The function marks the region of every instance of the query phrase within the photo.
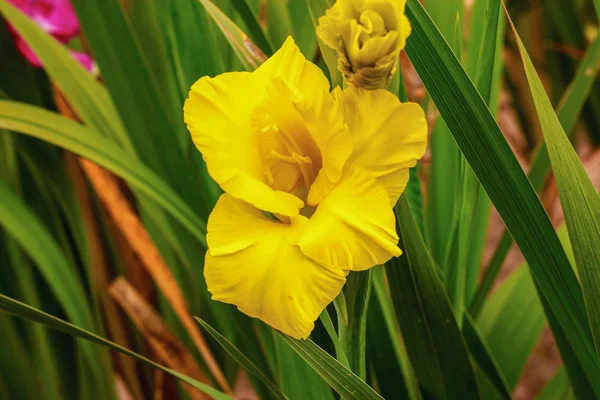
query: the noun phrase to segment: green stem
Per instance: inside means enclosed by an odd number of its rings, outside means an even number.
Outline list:
[[[348,330],[344,342],[351,370],[357,374],[361,379],[366,380],[366,362],[365,358],[366,340],[366,327],[369,301],[370,297],[373,272],[371,268],[369,270],[357,272],[351,272],[347,279],[346,290],[346,294],[348,313]]]

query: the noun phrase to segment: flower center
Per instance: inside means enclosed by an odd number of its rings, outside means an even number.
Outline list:
[[[278,125],[275,123],[261,129],[261,132],[268,135],[278,135],[276,140],[281,144],[283,149],[271,149],[270,156],[274,158],[274,161],[280,161],[298,169],[305,187],[309,188],[316,176],[312,166],[312,159],[305,154],[294,137],[285,131],[280,129]],[[273,172],[268,168],[267,174],[273,181]],[[270,165],[277,164],[277,162],[271,162]]]
[[[307,192],[314,181],[322,165],[321,153],[312,137],[302,116],[296,108],[293,89],[281,80],[275,80],[267,85],[265,98],[255,107],[251,118],[254,129],[255,141],[265,181],[271,188],[291,193],[305,201]]]

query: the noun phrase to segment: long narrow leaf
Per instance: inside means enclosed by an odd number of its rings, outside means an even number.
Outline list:
[[[401,241],[400,245],[406,255],[390,260],[386,265],[386,271],[398,320],[415,373],[422,389],[424,398],[449,399],[478,399],[479,395],[475,377],[466,347],[448,298],[438,272],[438,268],[425,245],[411,211],[405,195],[397,203],[396,209]]]
[[[201,319],[196,317],[196,319],[205,330],[222,346],[225,351],[235,359],[237,363],[249,373],[253,375],[267,386],[276,399],[288,399],[271,380],[246,356],[222,335],[207,323]]]
[[[177,195],[173,190],[151,171],[132,156],[120,149],[107,139],[103,138],[92,130],[56,114],[40,108],[6,100],[0,100],[0,127],[29,135],[46,141],[90,159],[121,177],[137,188],[144,192],[157,203],[168,211],[202,243],[205,243],[205,224]]]
[[[380,400],[383,398],[378,394],[362,380],[332,357],[309,339],[305,340],[298,340],[277,332],[280,337],[304,359],[331,387],[345,399],[352,399],[361,400],[374,399]]]
[[[0,180],[0,224],[17,243],[23,248],[26,253],[34,262],[68,316],[72,321],[90,330],[96,329],[87,297],[78,278],[74,273],[75,269],[67,260],[55,240],[50,233],[36,216],[18,196],[4,183]],[[84,349],[84,353],[93,369],[95,378],[101,383],[103,374],[96,351],[87,345]]]
[[[210,15],[221,30],[242,64],[246,70],[251,71],[257,68],[266,58],[262,51],[258,48],[240,28],[210,0],[199,0],[206,10],[206,12]]]
[[[105,88],[71,56],[66,47],[61,44],[8,2],[4,1],[0,3],[0,11],[25,40],[42,62],[46,71],[52,79],[61,89],[79,115],[90,124],[96,127],[99,133],[112,138],[130,152],[133,152],[133,148],[110,97]]]
[[[233,400],[229,396],[205,384],[152,361],[134,352],[84,329],[43,312],[11,298],[0,294],[0,311],[34,322],[42,324],[52,329],[95,343],[100,344],[108,348],[130,356],[161,370],[166,373],[196,388],[218,400]]]
[[[581,282],[592,332],[596,346],[596,351],[600,356],[600,199],[581,162],[575,150],[568,139],[545,91],[544,87],[520,38],[513,25],[513,29],[524,64],[527,77],[547,145],[550,158],[559,192],[560,199]],[[595,379],[599,379],[600,375],[592,375]]]
[[[549,219],[541,204],[488,108],[456,58],[437,30],[418,0],[408,0],[407,5],[407,15],[413,26],[413,31],[407,43],[407,52],[467,160],[497,209],[528,262],[534,276],[577,354],[580,358],[590,360],[596,372],[600,372],[600,364],[595,356],[592,336],[589,328],[581,289]]]

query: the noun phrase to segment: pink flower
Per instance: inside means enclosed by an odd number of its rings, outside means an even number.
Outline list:
[[[80,33],[80,26],[75,13],[70,3],[70,0],[7,0],[12,4],[18,8],[45,31],[62,43],[66,44]],[[42,67],[41,61],[29,46],[11,25],[10,29],[14,36],[17,47],[23,56],[33,65],[37,67]],[[71,51],[72,56],[78,61],[89,71],[93,71],[97,68],[92,58],[87,54],[75,51]]]

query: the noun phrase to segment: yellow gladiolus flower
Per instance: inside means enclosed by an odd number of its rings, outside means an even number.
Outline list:
[[[400,51],[404,48],[406,40],[411,30],[410,23],[404,14],[405,0],[337,0],[333,6],[319,20],[317,31],[318,35],[325,44],[336,51],[338,55],[338,68],[345,78],[350,84],[368,89],[385,88],[395,72]]]
[[[296,338],[306,338],[311,332],[320,313],[340,292],[349,271],[365,270],[401,254],[392,208],[408,181],[408,171],[425,152],[427,127],[423,112],[417,104],[403,103],[386,90],[369,91],[353,88],[329,92],[329,83],[320,69],[304,58],[292,39],[288,38],[283,47],[254,72],[235,72],[200,79],[192,87],[184,108],[185,119],[195,144],[202,153],[210,174],[225,192],[220,198],[208,220],[208,247],[204,275],[213,299],[236,305],[243,313],[259,318],[279,330]]]

